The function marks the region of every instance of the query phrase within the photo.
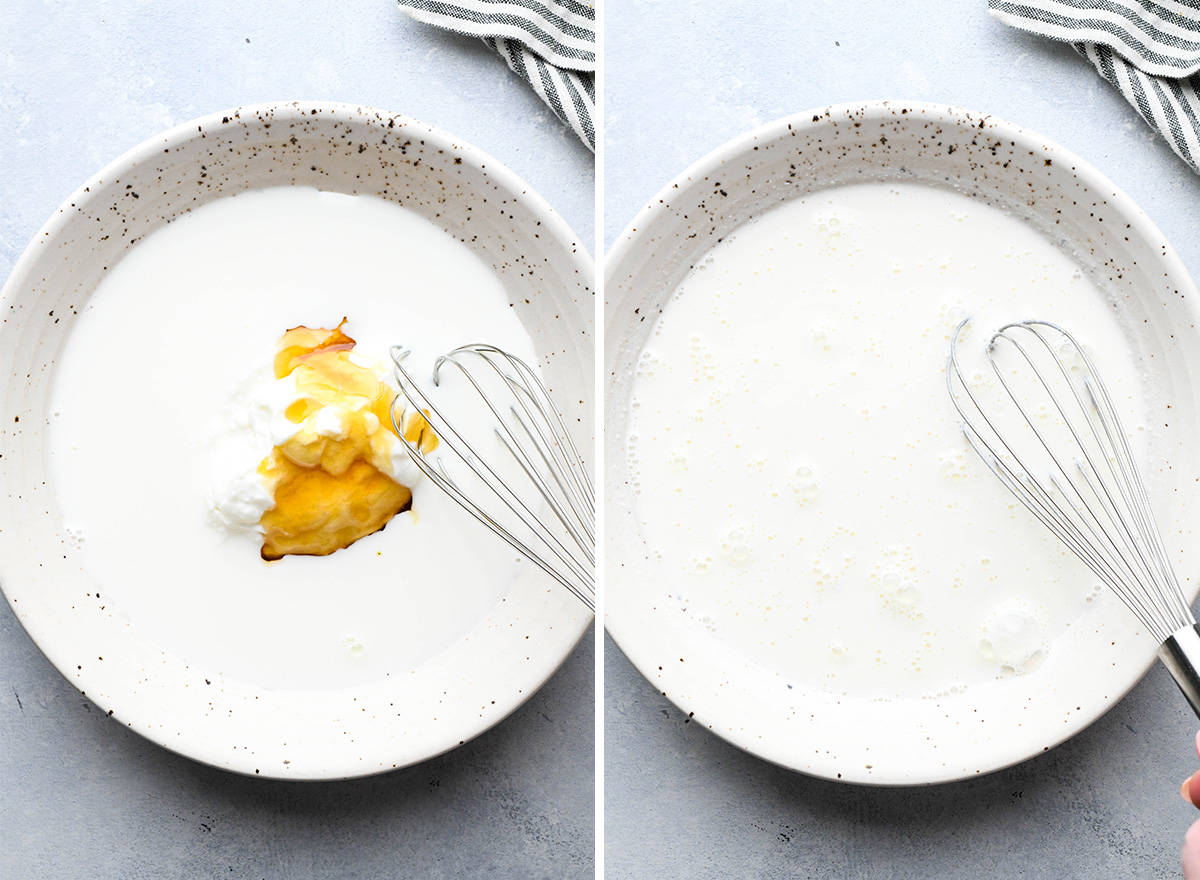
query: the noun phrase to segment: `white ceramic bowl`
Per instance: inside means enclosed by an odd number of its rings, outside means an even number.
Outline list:
[[[838,184],[878,180],[919,182],[952,188],[1021,216],[1074,256],[1126,313],[1143,319],[1131,343],[1162,399],[1173,404],[1153,431],[1149,479],[1163,529],[1190,598],[1195,596],[1194,534],[1200,465],[1193,439],[1200,428],[1193,375],[1200,375],[1200,338],[1195,330],[1197,291],[1181,263],[1147,216],[1096,169],[1041,136],[984,114],[944,106],[888,101],[836,106],[786,118],[743,135],[699,161],[666,187],[641,211],[614,245],[606,265],[606,625],[617,643],[652,684],[706,727],[734,744],[779,764],[826,778],[877,784],[912,784],[952,780],[994,770],[1039,753],[1085,727],[1123,696],[1149,667],[1157,647],[1115,598],[1103,602],[1056,644],[1038,674],[1001,680],[936,699],[884,702],[837,696],[789,684],[779,671],[765,667],[679,609],[669,594],[683,587],[656,579],[635,515],[625,452],[629,399],[635,362],[662,308],[691,266],[735,227],[789,199]]]
[[[415,211],[470,247],[502,280],[511,304],[532,338],[544,376],[586,442],[593,436],[592,264],[588,253],[562,219],[507,168],[454,137],[410,119],[367,108],[328,103],[281,103],[247,107],[187,122],[138,146],[89,180],[55,213],[25,251],[3,290],[0,335],[0,484],[3,488],[0,540],[0,582],[13,611],[43,652],[74,685],[117,720],[161,745],[204,762],[248,774],[297,779],[352,777],[404,766],[448,750],[496,724],[537,690],[564,660],[592,618],[575,599],[540,578],[522,579],[467,634],[427,662],[388,679],[345,690],[269,690],[190,667],[150,633],[128,626],[119,604],[105,600],[83,572],[64,531],[63,517],[47,467],[47,402],[57,363],[77,315],[105,272],[144,236],[183,213],[219,197],[266,186],[299,185],[343,193],[379,195]]]

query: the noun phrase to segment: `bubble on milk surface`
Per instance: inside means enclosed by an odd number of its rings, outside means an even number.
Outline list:
[[[801,462],[794,464],[787,480],[787,485],[797,503],[803,506],[815,501],[819,495],[820,483],[815,466],[808,462]]]
[[[946,334],[946,338],[949,339],[949,334],[958,328],[961,323],[970,316],[966,306],[961,297],[954,296],[941,304],[939,311],[939,322]],[[964,327],[964,337],[968,329]]]
[[[870,581],[878,591],[878,599],[883,610],[900,618],[915,621],[924,617],[921,606],[922,596],[917,584],[917,567],[912,546],[903,544],[886,546],[874,564],[870,576]]]
[[[821,321],[811,325],[809,329],[809,333],[814,345],[821,351],[827,352],[832,351],[834,339],[836,338],[836,325],[828,321]]]
[[[702,385],[714,382],[717,378],[717,372],[716,359],[712,349],[700,334],[693,334],[689,341],[689,355],[693,368],[693,381]]]
[[[854,531],[844,526],[837,526],[832,532],[812,561],[812,581],[819,592],[842,581],[854,566],[856,559],[853,549]]]
[[[970,460],[967,449],[959,448],[945,450],[939,454],[940,471],[944,477],[950,480],[962,480],[970,475]]]
[[[720,544],[722,552],[728,561],[736,565],[743,565],[749,562],[753,554],[753,550],[751,542],[751,528],[745,523],[735,523],[726,529],[721,538]]]
[[[645,379],[654,378],[657,374],[663,363],[662,357],[651,349],[648,348],[643,350],[638,358],[635,368],[635,377]]]

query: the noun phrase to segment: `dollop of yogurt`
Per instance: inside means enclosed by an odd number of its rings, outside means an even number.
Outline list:
[[[276,379],[269,367],[263,366],[230,396],[229,405],[208,429],[211,467],[208,498],[209,519],[214,525],[233,534],[263,535],[262,515],[275,506],[275,479],[262,471],[260,464],[273,448],[308,445],[319,439],[345,441],[354,427],[361,424],[369,435],[371,464],[398,484],[412,488],[424,477],[399,438],[370,411],[372,400],[361,395],[345,394],[333,402],[315,400],[298,372]],[[352,351],[347,357],[357,366],[371,371],[382,383],[395,390],[394,382],[384,364]]]
[[[984,658],[998,665],[1002,676],[1029,672],[1038,667],[1049,649],[1045,624],[1035,610],[1025,601],[1018,599],[1009,599],[994,607],[982,624],[979,648]]]

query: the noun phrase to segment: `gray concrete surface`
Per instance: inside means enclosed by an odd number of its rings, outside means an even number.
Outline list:
[[[123,880],[191,878],[583,878],[593,876],[593,648],[588,635],[551,682],[510,719],[470,744],[421,766],[368,780],[325,784],[275,783],[236,777],[171,755],[102,716],[49,666],[3,604],[0,610],[0,878],[119,878]],[[590,247],[593,233],[592,156],[480,42],[429,30],[403,17],[389,0],[348,0],[336,4],[215,2],[5,0],[0,13],[0,278],[5,278],[26,242],[66,195],[111,158],[163,128],[207,112],[255,101],[298,98],[344,100],[400,111],[456,133],[512,167],[561,212]]]
[[[605,660],[606,864],[609,878],[978,878],[1175,877],[1182,834],[1198,814],[1180,799],[1177,786],[1197,765],[1193,742],[1197,724],[1165,673],[1157,669],[1101,721],[1060,748],[1011,770],[962,784],[923,789],[877,790],[826,783],[776,768],[736,750],[687,720],[646,682],[609,640]],[[1071,49],[1008,29],[988,17],[984,1],[931,3],[925,0],[720,3],[715,0],[609,0],[606,9],[606,241],[611,242],[642,204],[688,164],[747,128],[786,114],[835,102],[884,97],[952,103],[986,111],[1039,131],[1090,159],[1147,210],[1200,278],[1200,181]]]

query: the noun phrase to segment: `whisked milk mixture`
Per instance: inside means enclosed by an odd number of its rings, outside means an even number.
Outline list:
[[[381,199],[282,186],[217,200],[152,233],[113,268],[87,304],[57,366],[50,430],[50,463],[72,540],[82,549],[83,567],[99,591],[136,631],[196,666],[265,687],[340,687],[406,673],[468,632],[507,589],[521,567],[514,554],[484,531],[428,481],[412,482],[412,510],[395,515],[383,529],[327,556],[287,556],[269,564],[260,557],[261,536],[214,518],[214,498],[228,492],[228,479],[215,479],[230,448],[249,447],[234,467],[253,470],[270,445],[254,447],[245,416],[247,380],[270,369],[281,332],[297,325],[334,328],[342,318],[363,362],[387,361],[389,345],[403,343],[414,351],[408,363],[413,374],[427,377],[437,354],[484,338],[534,363],[533,345],[510,306],[502,283],[472,251],[419,216]],[[459,415],[464,431],[477,431],[487,419],[464,383],[446,382],[434,399]]]
[[[983,382],[985,336],[1009,321],[1033,317],[1059,322],[1099,356],[1098,365],[1134,438],[1144,430],[1138,369],[1113,307],[1075,261],[1024,222],[976,199],[925,185],[878,183],[831,189],[788,203],[745,225],[714,248],[672,294],[641,356],[632,392],[628,450],[637,514],[649,553],[674,601],[694,622],[795,682],[825,691],[887,699],[932,696],[995,678],[1035,673],[1067,627],[1086,625],[1088,610],[1102,599],[1099,582],[1001,487],[965,443],[947,395],[944,373],[951,333],[964,316],[973,319],[962,340],[964,366]]]

